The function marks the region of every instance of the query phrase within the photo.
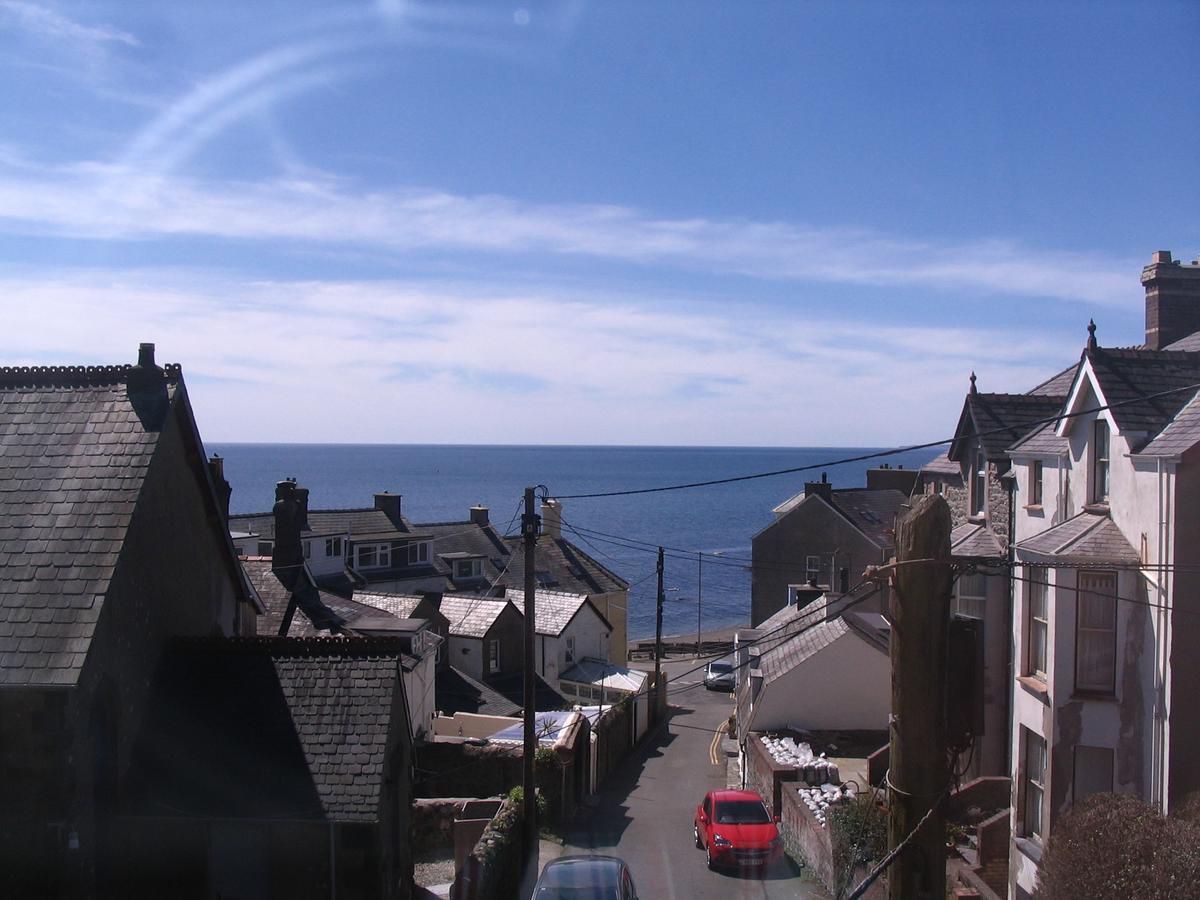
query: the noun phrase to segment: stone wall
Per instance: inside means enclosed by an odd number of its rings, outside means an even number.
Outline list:
[[[522,819],[520,807],[506,800],[488,825],[455,880],[451,893],[453,900],[506,900],[520,895],[520,884],[525,854],[522,844]]]
[[[794,787],[800,776],[799,770],[792,766],[780,766],[776,764],[762,743],[759,734],[751,734],[745,742],[746,754],[746,786],[758,792],[773,815],[777,816],[782,814],[782,797],[785,783],[791,783]]]
[[[413,855],[420,855],[434,850],[451,848],[454,842],[453,825],[455,818],[460,815],[465,805],[475,798],[434,798],[414,800],[412,806],[412,826],[411,839]]]

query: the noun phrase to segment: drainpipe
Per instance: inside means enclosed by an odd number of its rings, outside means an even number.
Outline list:
[[[1015,590],[1018,583],[1015,577],[1015,549],[1016,539],[1015,530],[1016,518],[1015,507],[1016,479],[1012,478],[1008,484],[1009,502],[1007,556],[1007,570],[1008,588],[1006,596],[1005,622],[1010,626],[1006,667],[1006,698],[1007,728],[1003,743],[1004,751],[1004,771],[1012,772],[1012,735],[1014,722],[1015,684],[1015,664],[1017,632],[1014,628]]]

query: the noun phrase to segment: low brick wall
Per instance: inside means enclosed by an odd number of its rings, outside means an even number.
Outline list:
[[[809,869],[832,894],[838,895],[839,890],[848,890],[868,875],[868,870],[860,866],[852,873],[839,873],[835,866],[834,832],[819,823],[791,785],[782,790],[782,810],[780,816],[780,830],[786,852],[793,860]],[[888,896],[886,874],[873,883],[863,896],[867,900],[885,900]],[[839,886],[839,878],[844,880]]]
[[[960,820],[972,806],[985,811],[992,811],[1009,808],[1011,792],[1011,780],[1004,776],[984,776],[972,780],[964,784],[948,798],[946,813],[949,819]]]
[[[977,826],[976,831],[979,842],[979,861],[978,874],[997,894],[1004,895],[1007,889],[1010,837],[1010,812],[1007,808],[998,812]]]
[[[757,733],[751,733],[745,742],[746,760],[746,780],[747,786],[757,791],[763,798],[773,815],[782,815],[781,800],[784,784],[789,783],[794,784],[799,780],[800,770],[792,766],[780,766],[774,761]]]
[[[414,800],[412,806],[411,835],[411,844],[414,855],[421,855],[435,850],[452,848],[454,842],[453,829],[454,820],[460,815],[466,803],[475,798],[436,798]]]

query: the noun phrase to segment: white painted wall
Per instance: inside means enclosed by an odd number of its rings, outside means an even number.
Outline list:
[[[555,686],[562,673],[573,664],[586,657],[602,660],[609,659],[611,630],[592,607],[584,605],[574,617],[562,634],[557,637],[539,634],[535,636],[535,668],[540,675]],[[568,636],[575,639],[575,661],[569,664],[566,659]]]
[[[349,541],[349,534],[331,534],[329,535],[315,535],[304,540],[311,542],[311,552],[307,559],[310,571],[313,575],[318,577],[326,575],[339,574],[345,567],[345,557]],[[341,537],[341,555],[326,556],[326,540]]]
[[[435,683],[436,649],[431,647],[412,670],[402,674],[409,708],[413,737],[432,735],[432,724],[435,714]]]
[[[853,631],[849,631],[783,676],[763,686],[754,702],[750,730],[765,731],[792,726],[803,729],[887,729],[890,711],[891,677],[889,657],[868,643]]]
[[[483,675],[483,641],[479,639],[462,637],[451,634],[447,641],[449,652],[448,663],[455,668],[459,669],[475,679],[482,681]]]

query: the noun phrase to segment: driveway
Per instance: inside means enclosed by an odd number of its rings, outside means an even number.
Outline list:
[[[828,898],[824,888],[787,861],[760,877],[707,870],[703,852],[693,846],[692,821],[695,808],[708,790],[726,787],[726,759],[719,751],[718,729],[733,711],[731,695],[705,691],[698,672],[674,683],[669,703],[674,707],[666,728],[639,748],[611,775],[597,797],[598,805],[567,827],[562,854],[594,853],[620,856],[631,868],[642,900],[708,898]],[[665,669],[673,678],[696,665],[692,660],[666,662]],[[719,764],[710,759],[715,740]]]

